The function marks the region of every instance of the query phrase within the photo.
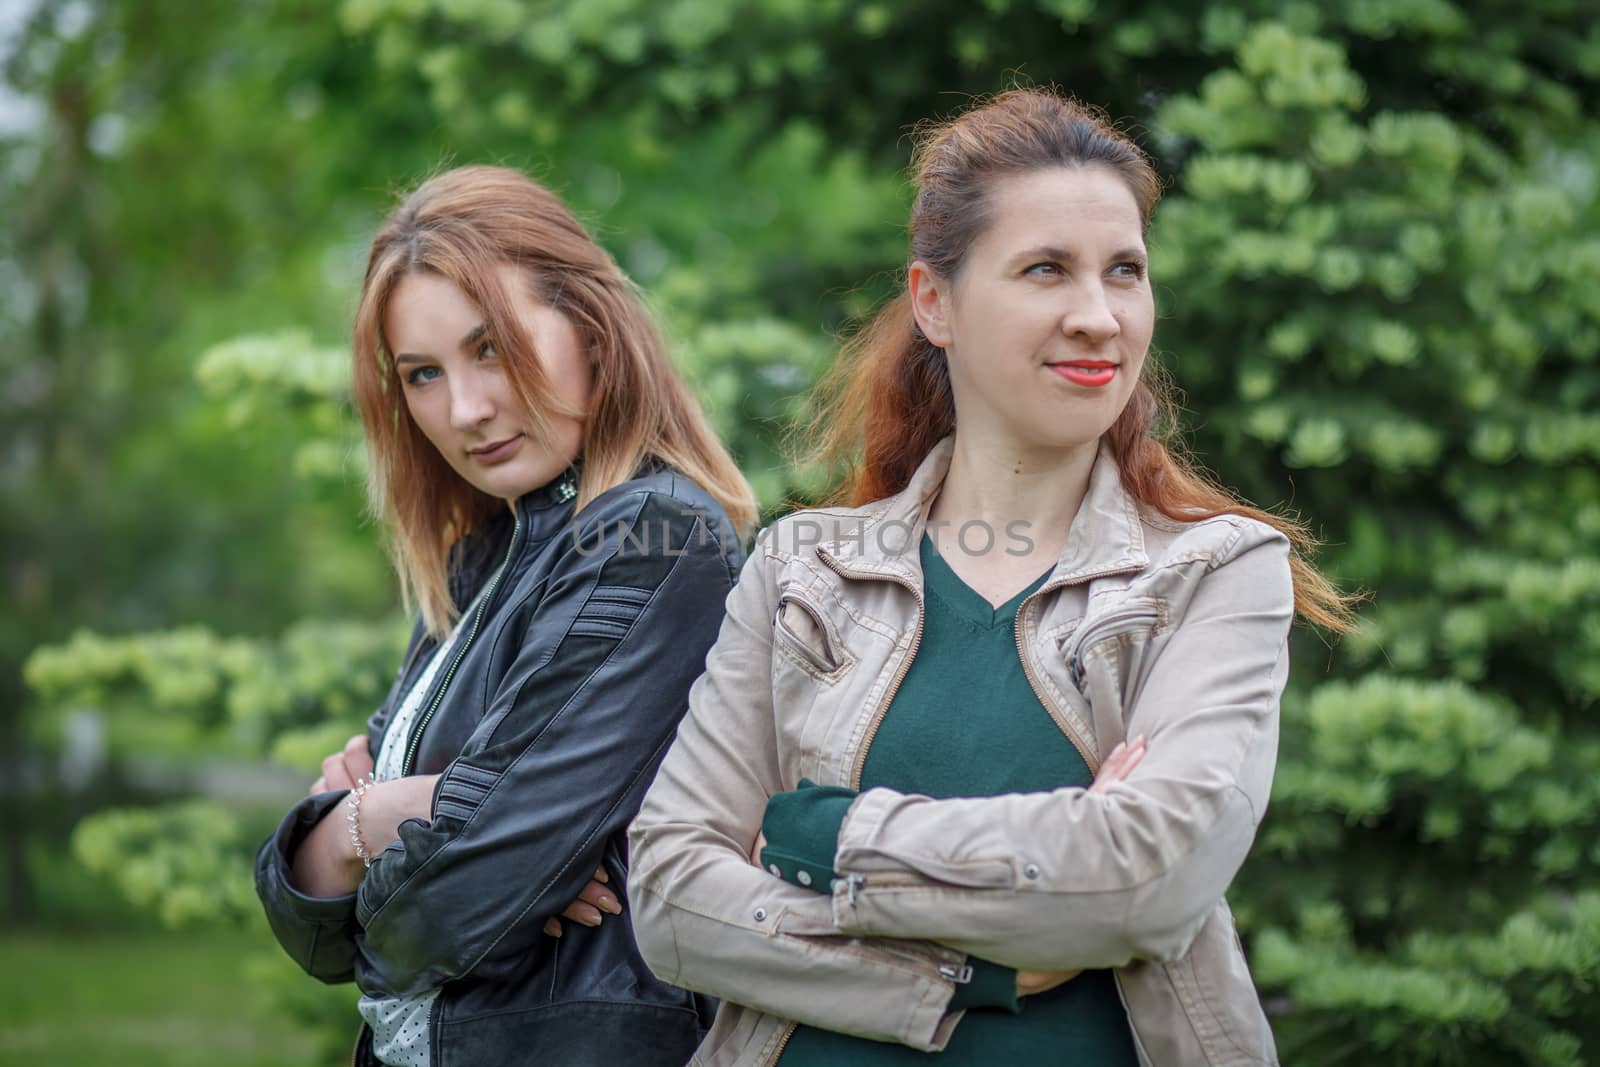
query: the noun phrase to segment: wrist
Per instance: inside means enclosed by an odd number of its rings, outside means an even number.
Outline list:
[[[770,796],[764,815],[762,829],[767,844],[758,857],[759,863],[775,876],[796,885],[826,893],[835,877],[834,862],[840,828],[856,795],[854,791],[838,787],[824,787],[802,778],[799,788]]]
[[[1019,998],[1025,994],[1020,985],[1017,970],[976,957],[969,957],[968,962],[972,969],[972,978],[965,984],[957,987],[948,1008],[952,1011],[978,1007],[999,1009],[1013,1013],[1020,1013]]]
[[[399,839],[398,826],[409,820],[431,821],[432,798],[438,775],[418,775],[369,783],[368,790],[360,803],[360,829],[362,841],[375,862],[387,848]]]
[[[369,869],[372,865],[374,857],[363,834],[363,824],[361,808],[363,799],[376,783],[370,778],[358,779],[343,803],[345,816],[347,838],[354,861],[358,861],[364,869]]]

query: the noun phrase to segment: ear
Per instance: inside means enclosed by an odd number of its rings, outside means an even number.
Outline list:
[[[948,318],[950,295],[948,283],[933,272],[924,261],[915,260],[908,269],[908,287],[914,319],[923,334],[935,347],[946,348],[952,343],[953,337]]]

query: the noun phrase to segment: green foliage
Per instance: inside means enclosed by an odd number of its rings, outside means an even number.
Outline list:
[[[1294,1042],[1281,1049],[1285,1063],[1323,1058],[1330,1045],[1345,1051],[1364,1046],[1377,1054],[1409,1060],[1421,1045],[1435,1063],[1509,1062],[1577,1067],[1597,1036],[1588,1011],[1600,972],[1600,894],[1586,893],[1540,912],[1513,913],[1491,933],[1448,936],[1421,931],[1381,955],[1357,950],[1352,932],[1337,907],[1311,904],[1302,909],[1294,935],[1276,929],[1265,932],[1257,943],[1255,970],[1258,981],[1289,989],[1301,1017]],[[1353,1015],[1364,1020],[1360,1043],[1341,1035]]]
[[[150,747],[216,756],[271,757],[314,773],[322,757],[359,729],[387,691],[407,630],[398,619],[379,623],[339,622],[312,619],[293,625],[278,639],[220,638],[200,626],[115,639],[82,631],[63,644],[37,649],[25,666],[26,679],[49,711],[60,713],[89,706],[106,716],[115,751],[128,752]],[[38,724],[47,732],[57,725],[53,715]]]
[[[201,355],[194,374],[206,396],[220,402],[226,425],[235,431],[258,423],[268,411],[288,409],[297,413],[305,433],[293,450],[293,468],[297,476],[326,483],[338,489],[352,474],[347,458],[356,453],[360,443],[346,409],[349,374],[349,354],[342,349],[316,348],[305,330],[290,330],[271,335],[240,337],[212,347]]]
[[[1375,591],[1359,632],[1330,649],[1310,632],[1297,638],[1274,804],[1232,897],[1286,1058],[1291,1063],[1574,1064],[1594,1059],[1600,820],[1600,416],[1600,41],[1582,4],[1542,0],[1492,10],[1440,0],[1096,4],[1091,0],[908,4],[805,0],[554,0],[344,0],[334,20],[306,0],[276,0],[230,16],[144,12],[93,6],[87,27],[66,34],[48,3],[8,67],[9,81],[50,98],[56,140],[2,142],[0,208],[24,223],[0,240],[0,278],[26,276],[37,300],[0,293],[0,322],[27,340],[0,353],[15,382],[44,366],[57,388],[18,410],[10,431],[38,468],[3,467],[4,522],[28,521],[44,565],[21,576],[8,662],[45,639],[27,666],[45,740],[69,708],[103,708],[118,749],[269,754],[307,769],[350,732],[388,684],[400,624],[291,622],[376,617],[390,606],[389,579],[360,510],[361,457],[340,367],[364,242],[395,189],[454,161],[525,166],[564,194],[658,306],[679,363],[771,512],[823,488],[780,447],[842,329],[894,287],[904,253],[906,127],[1017,80],[1061,85],[1108,109],[1151,149],[1170,182],[1150,233],[1160,355],[1187,394],[1193,447],[1228,483],[1262,505],[1291,505],[1330,541],[1321,558],[1343,583]],[[230,874],[182,851],[242,856],[225,818],[181,808],[138,820],[121,812],[87,823],[74,840],[104,871],[186,916],[204,912],[178,889],[202,880],[226,900]],[[122,121],[115,148],[90,149],[89,128],[106,115]]]
[[[1162,341],[1205,424],[1195,443],[1236,483],[1261,500],[1295,468],[1293,502],[1336,541],[1325,556],[1336,572],[1377,592],[1362,629],[1332,657],[1302,643],[1301,682],[1329,661],[1358,681],[1325,683],[1286,704],[1283,752],[1271,811],[1239,890],[1239,908],[1256,937],[1256,975],[1267,995],[1284,995],[1277,1025],[1287,1062],[1580,1063],[1600,1038],[1581,1006],[1594,997],[1594,888],[1600,885],[1600,739],[1582,712],[1595,706],[1596,479],[1583,464],[1596,392],[1593,300],[1571,264],[1586,261],[1596,218],[1592,129],[1574,121],[1571,86],[1542,81],[1513,56],[1483,57],[1526,47],[1511,25],[1473,60],[1444,43],[1465,33],[1461,19],[1430,7],[1382,28],[1384,38],[1406,24],[1424,65],[1470,84],[1486,77],[1507,91],[1486,116],[1423,110],[1348,58],[1374,52],[1375,9],[1348,6],[1355,33],[1330,38],[1341,12],[1323,12],[1330,25],[1257,24],[1238,36],[1234,63],[1163,103],[1156,128],[1189,155],[1177,190],[1157,217],[1154,270],[1173,293]]]
[[[91,871],[113,881],[127,898],[158,913],[163,923],[173,927],[221,918],[237,921],[258,910],[248,862],[241,862],[242,844],[239,826],[225,811],[203,801],[158,808],[105,810],[80,823],[73,835],[73,853]]]

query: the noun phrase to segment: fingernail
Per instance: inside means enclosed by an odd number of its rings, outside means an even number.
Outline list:
[[[604,884],[609,882],[609,877],[606,871],[602,868],[597,868],[595,875],[594,880]]]
[[[551,936],[555,938],[560,938],[562,935],[562,929],[558,923],[554,928],[547,927],[546,932]]]
[[[602,921],[600,915],[596,915],[592,918],[585,918],[582,922],[591,927],[596,927],[600,925]]]
[[[621,907],[618,901],[608,896],[601,896],[599,899],[599,905],[601,909],[614,915],[621,914]]]

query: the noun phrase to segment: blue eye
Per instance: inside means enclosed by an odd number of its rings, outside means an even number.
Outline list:
[[[421,366],[407,374],[405,379],[408,385],[419,386],[433,379],[438,373],[438,368],[431,366]]]
[[[496,349],[491,341],[483,341],[478,350],[479,357],[488,359],[497,358],[498,354]]]
[[[1123,272],[1122,277],[1136,280],[1144,277],[1145,271],[1145,264],[1139,261],[1126,261],[1116,265],[1112,270]]]
[[[1025,269],[1024,274],[1030,274],[1047,276],[1052,275],[1056,275],[1061,273],[1059,266],[1052,262],[1042,262],[1031,265]]]

